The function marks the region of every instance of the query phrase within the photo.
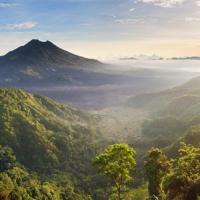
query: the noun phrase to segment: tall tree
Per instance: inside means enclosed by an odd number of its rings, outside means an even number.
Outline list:
[[[126,185],[126,183],[132,179],[131,174],[130,176],[132,169],[133,171],[136,165],[136,162],[134,157],[136,153],[134,149],[130,147],[126,144],[115,144],[110,146],[101,154],[96,156],[95,164],[100,172],[107,176],[110,179],[117,191],[117,199],[120,200],[122,199],[122,195],[123,189]]]
[[[145,163],[144,162],[145,168],[145,172],[146,178],[147,178],[149,183],[148,187],[150,199],[154,200],[163,198],[163,194],[161,184],[163,178],[169,170],[170,166],[170,162],[167,158],[162,152],[159,148],[153,148],[149,150]]]
[[[196,147],[196,148],[191,145],[187,145],[183,143],[182,143],[179,151],[180,157],[175,160],[174,162],[174,166],[166,177],[164,181],[164,187],[166,191],[168,200],[173,200],[177,199],[186,200],[196,200],[198,199],[198,195],[200,195],[200,147]]]

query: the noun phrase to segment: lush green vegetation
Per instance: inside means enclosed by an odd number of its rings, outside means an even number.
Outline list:
[[[111,200],[114,199],[122,200],[141,199],[141,197],[144,199],[155,200],[159,199],[164,200],[197,200],[200,194],[200,146],[196,147],[182,143],[179,152],[179,156],[175,159],[170,159],[163,153],[161,149],[157,148],[153,148],[148,151],[144,165],[146,180],[148,183],[148,195],[146,191],[146,187],[142,186],[139,188],[131,190],[130,186],[125,190],[121,190],[126,184],[128,180],[132,180],[133,176],[129,172],[134,169],[135,165],[134,154],[135,150],[132,148],[124,144],[118,144],[112,145],[106,149],[103,153],[97,156],[95,162],[100,172],[104,174],[109,177],[108,181],[110,182],[109,186],[113,183],[116,189],[111,191],[113,192],[106,198]]]
[[[16,89],[0,89],[0,96],[0,199],[5,200],[106,200],[142,200],[146,199],[181,200],[197,200],[199,194],[200,172],[200,148],[199,144],[200,138],[200,116],[198,112],[198,98],[186,98],[182,101],[187,109],[183,114],[178,114],[184,107],[174,107],[176,100],[171,104],[167,104],[166,117],[163,113],[166,107],[146,115],[149,119],[145,121],[141,129],[137,130],[137,135],[133,137],[125,135],[121,138],[113,136],[111,140],[105,137],[107,133],[102,136],[100,124],[96,124],[98,115],[93,116],[70,107],[59,104],[48,98],[32,94]],[[128,130],[130,133],[139,127],[133,123],[134,128]],[[143,118],[137,117],[140,124]],[[120,131],[128,131],[121,127]],[[130,144],[116,144],[122,142]]]
[[[186,200],[190,199],[193,200],[197,200],[198,196],[199,194],[200,196],[200,147],[195,148],[191,145],[187,145],[183,143],[182,144],[180,150],[179,148],[179,152],[180,156],[177,159],[173,161],[173,166],[168,174],[165,178],[164,182],[164,186],[166,193],[166,199],[168,200],[175,199]]]
[[[39,180],[36,174],[30,172],[23,166],[18,163],[12,149],[8,147],[4,147],[0,146],[0,161],[1,165],[0,174],[0,199],[18,200],[30,200],[34,199],[38,200],[43,199],[55,200],[66,199],[79,200],[85,199],[90,199],[89,196],[84,195],[77,191],[75,191],[73,186],[64,176],[62,182],[57,182],[52,180],[50,181],[43,181]]]
[[[169,170],[170,166],[170,163],[160,149],[156,148],[152,148],[148,153],[147,160],[146,158],[145,165],[145,171],[146,177],[149,183],[148,187],[150,200],[151,199],[153,199],[156,197],[159,199],[163,199],[163,194],[161,186],[162,180]]]
[[[95,171],[92,165],[93,160],[99,148],[106,145],[105,140],[103,144],[101,135],[92,124],[93,122],[89,115],[72,108],[58,104],[47,98],[27,93],[21,90],[9,89],[2,89],[0,92],[0,144],[3,147],[8,147],[13,150],[15,156],[17,161],[25,170],[37,175],[42,182],[51,181],[55,181],[57,185],[62,185],[66,188],[70,185],[72,192],[74,185],[78,191],[79,190],[85,191],[90,194],[91,194],[96,186],[93,182],[93,175],[95,178]],[[6,181],[9,180],[9,175],[3,174],[3,181],[6,176]],[[0,168],[5,167],[2,164]]]
[[[104,174],[110,179],[111,185],[114,185],[112,189],[112,190],[116,190],[117,195],[112,197],[113,198],[120,200],[122,199],[123,192],[125,191],[125,187],[128,181],[130,181],[132,178],[130,174],[131,171],[134,170],[136,163],[134,157],[136,152],[126,144],[115,144],[113,145],[112,145],[101,154],[96,157],[95,164],[100,172]]]
[[[126,107],[137,110],[137,109],[142,110],[147,113],[145,118],[141,126],[141,135],[137,138],[133,137],[130,133],[127,141],[132,145],[136,147],[139,152],[144,152],[153,147],[165,148],[166,154],[173,157],[177,156],[180,142],[182,141],[188,144],[198,145],[199,143],[200,105],[200,91],[199,82],[200,78],[198,77],[181,86],[166,90],[161,92],[149,94],[140,95],[135,97],[130,98],[126,104],[125,103]]]

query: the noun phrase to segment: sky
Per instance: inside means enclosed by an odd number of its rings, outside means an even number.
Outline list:
[[[200,0],[4,0],[0,0],[0,55],[4,55],[7,52],[17,47],[26,43],[32,39],[39,39],[43,41],[49,40],[61,47],[67,50],[80,55],[93,58],[104,59],[114,57],[118,57],[131,56],[141,54],[146,54],[150,55],[155,54],[168,57],[175,56],[185,56],[200,55]]]

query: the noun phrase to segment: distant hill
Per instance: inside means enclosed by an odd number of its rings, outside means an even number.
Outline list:
[[[200,60],[200,56],[189,56],[187,57],[172,57],[171,60]]]
[[[145,55],[141,54],[143,55],[137,55],[130,57],[123,57],[119,59],[121,60],[162,60],[166,59],[162,57],[154,54],[152,55]]]
[[[197,77],[186,83],[180,86],[157,93],[145,94],[130,98],[126,104],[126,106],[133,108],[142,109],[149,113],[148,118],[144,122],[142,126],[142,135],[145,139],[152,140],[158,140],[167,141],[170,143],[174,143],[174,141],[178,141],[175,146],[177,147],[179,142],[184,140],[180,139],[180,137],[183,137],[186,132],[190,135],[187,131],[195,126],[200,126],[200,77]],[[195,139],[192,141],[188,139],[187,142],[188,143],[194,144]],[[200,142],[198,137],[196,143]],[[197,132],[199,135],[199,127]]]
[[[165,107],[169,112],[170,108],[172,112],[176,112],[175,111],[174,107],[179,108],[183,113],[183,109],[189,108],[187,107],[190,106],[195,106],[193,105],[200,102],[200,77],[197,77],[182,85],[171,89],[165,90],[161,92],[155,93],[144,94],[129,98],[129,99],[126,104],[129,106],[134,107],[139,107],[144,108],[150,110],[154,112],[156,111],[163,110]],[[180,107],[183,106],[182,108]]]
[[[165,152],[168,156],[173,157],[173,158],[178,156],[178,151],[180,147],[180,144],[183,142],[187,144],[190,144],[196,147],[199,147],[200,143],[200,127],[199,125],[197,126],[191,127],[185,134],[184,136],[180,138],[175,142],[170,145],[164,149]]]
[[[27,85],[25,84],[35,85],[43,83],[49,84],[54,83],[54,84],[65,83],[76,83],[81,82],[82,78],[80,74],[83,74],[83,80],[87,73],[102,70],[106,65],[94,59],[90,59],[75,55],[58,47],[54,44],[49,41],[43,42],[36,40],[32,40],[24,45],[10,52],[5,55],[0,57],[0,85],[9,85],[13,86],[20,85]]]

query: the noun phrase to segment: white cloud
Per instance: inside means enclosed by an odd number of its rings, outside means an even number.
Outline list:
[[[131,12],[135,11],[135,8],[131,8],[130,7],[129,12]]]
[[[122,25],[127,24],[131,24],[141,22],[142,24],[143,20],[144,19],[138,19],[134,18],[136,19],[128,18],[124,18],[126,19],[116,19],[115,22],[119,24],[124,24]]]
[[[200,7],[200,0],[197,0],[196,3],[196,5]]]
[[[200,18],[198,17],[188,17],[184,19],[186,20],[184,21],[189,22],[200,22]]]
[[[0,3],[0,8],[9,8],[17,6],[19,4],[13,3]]]
[[[8,24],[2,29],[11,30],[28,30],[33,28],[36,27],[37,23],[33,22],[22,22],[24,23],[12,24]]]
[[[174,6],[178,4],[182,4],[185,0],[137,0],[140,2],[147,3],[151,3],[156,6],[167,8],[173,7]]]

